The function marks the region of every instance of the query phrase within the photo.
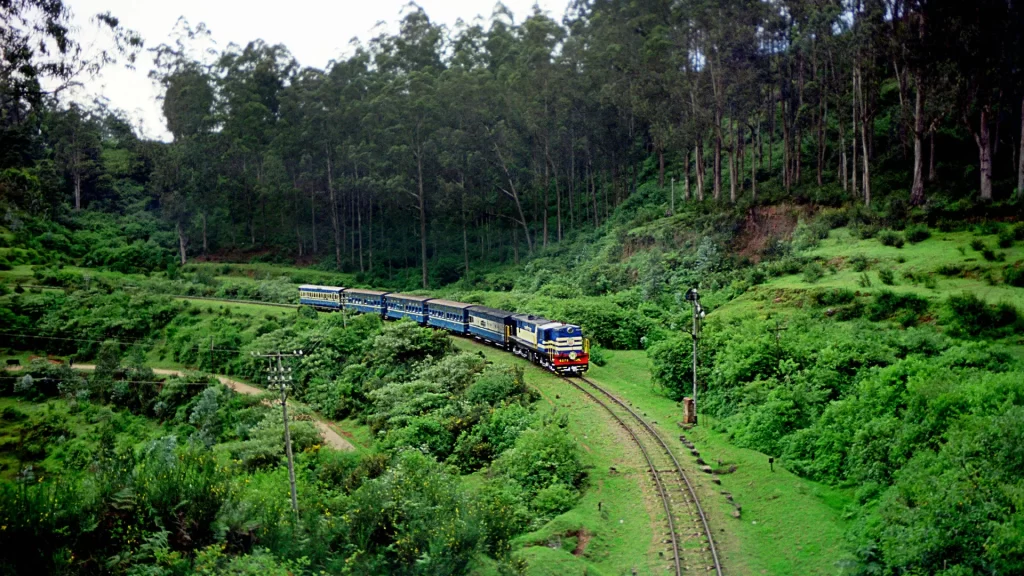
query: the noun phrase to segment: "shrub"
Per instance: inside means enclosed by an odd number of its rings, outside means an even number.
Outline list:
[[[877,235],[881,245],[898,248],[902,248],[904,244],[904,236],[892,230],[884,230]]]
[[[931,235],[930,230],[924,225],[915,225],[908,227],[905,231],[906,240],[912,243],[918,243],[928,239]]]
[[[856,297],[853,291],[841,288],[832,288],[815,293],[814,298],[816,303],[821,306],[835,306],[848,304],[854,301]]]
[[[4,271],[11,270],[13,267],[5,256],[0,255],[0,271]]]
[[[895,274],[893,270],[889,268],[885,268],[878,271],[878,275],[880,280],[883,284],[891,286],[895,284]]]
[[[864,271],[858,278],[857,282],[859,287],[866,288],[870,288],[872,285],[872,283],[869,276]]]
[[[964,270],[962,265],[956,264],[943,264],[936,269],[936,272],[941,275],[949,277],[959,276],[963,274]]]
[[[859,272],[864,272],[869,267],[869,262],[867,258],[862,254],[855,254],[849,258],[849,262],[854,270],[854,271]]]
[[[1005,283],[1015,287],[1024,288],[1024,268],[1008,267],[1004,272],[1003,278]]]
[[[768,266],[768,271],[771,276],[776,277],[785,276],[800,273],[802,269],[802,266],[799,260],[791,257],[787,257],[771,262]]]
[[[1024,241],[1024,223],[1018,223],[1013,229],[1014,239],[1018,241]]]
[[[914,323],[919,316],[928,310],[928,301],[924,298],[915,294],[907,293],[896,293],[886,290],[882,290],[875,295],[867,310],[869,319],[876,321],[895,318],[905,325]]]
[[[811,262],[805,266],[803,273],[803,279],[809,283],[815,283],[822,278],[824,274],[824,270],[820,264],[816,262]]]
[[[966,292],[960,295],[951,295],[948,299],[946,305],[948,314],[945,321],[952,326],[955,332],[972,336],[990,335],[994,336],[1018,323],[1020,316],[1019,311],[1013,306],[1007,303],[991,306],[974,294]]]
[[[984,259],[991,262],[997,260],[998,258],[997,254],[991,248],[985,247],[981,251]]]
[[[879,227],[871,224],[858,226],[857,233],[860,239],[869,239],[874,237],[879,231]]]
[[[971,239],[970,246],[972,249],[979,252],[985,249],[985,245],[983,241],[979,238]]]
[[[1008,248],[1012,247],[1016,238],[1015,230],[1008,227],[1001,229],[998,235],[998,245],[1002,248]]]

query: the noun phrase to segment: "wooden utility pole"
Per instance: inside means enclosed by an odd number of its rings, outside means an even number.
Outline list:
[[[291,502],[294,514],[298,517],[298,510],[296,486],[293,454],[291,442],[286,400],[287,400],[286,391],[292,380],[291,373],[292,369],[283,367],[282,358],[303,357],[303,350],[297,350],[290,354],[280,352],[264,354],[252,353],[253,357],[276,359],[276,368],[272,359],[268,377],[268,388],[277,387],[280,392],[284,427],[285,445],[289,475]]]

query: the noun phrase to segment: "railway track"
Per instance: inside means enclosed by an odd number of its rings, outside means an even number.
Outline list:
[[[685,573],[713,572],[717,576],[722,576],[721,566],[707,519],[691,482],[668,445],[650,424],[625,403],[602,387],[583,377],[564,379],[608,411],[626,431],[640,450],[647,464],[663,507],[668,528],[666,544],[671,546],[673,564],[670,568],[679,576]],[[582,381],[587,387],[576,381]]]

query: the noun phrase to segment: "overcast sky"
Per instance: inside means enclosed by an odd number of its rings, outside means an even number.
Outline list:
[[[293,0],[289,2],[258,0],[175,0],[167,1],[139,0],[70,0],[81,41],[87,46],[99,41],[95,26],[88,21],[95,14],[108,11],[120,19],[123,25],[140,33],[149,49],[167,41],[178,19],[183,15],[193,26],[201,22],[206,24],[220,49],[231,43],[243,45],[252,40],[262,39],[269,44],[285,44],[302,66],[324,67],[331,59],[350,53],[349,42],[354,36],[366,42],[379,33],[378,23],[384,22],[389,30],[395,31],[408,0]],[[126,70],[122,66],[110,67],[99,77],[87,82],[85,87],[76,94],[77,99],[88,101],[99,95],[107,98],[113,106],[125,110],[144,136],[169,140],[157,98],[159,91],[147,75],[153,65],[150,55],[146,52],[141,54],[134,70]],[[452,28],[459,18],[470,22],[478,16],[489,18],[496,4],[494,0],[419,0],[419,4],[433,21]],[[532,12],[532,8],[536,3],[553,18],[560,21],[567,5],[567,0],[503,0],[520,22]]]

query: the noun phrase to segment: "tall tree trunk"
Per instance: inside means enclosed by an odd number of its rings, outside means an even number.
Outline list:
[[[980,197],[983,200],[992,200],[992,142],[989,121],[990,110],[988,106],[983,106],[981,110],[979,125],[978,130],[972,131],[979,151]]]
[[[362,203],[359,195],[356,195],[355,203],[357,222],[358,248],[360,272],[365,272],[364,261],[364,249],[363,242],[362,223],[361,219],[362,213]]]
[[[311,196],[311,221],[312,243],[312,251],[314,255],[318,253],[318,244],[316,226],[315,197],[315,190],[311,190],[310,194]]]
[[[935,139],[936,131],[933,125],[929,135],[929,162],[928,181],[933,183],[936,179],[936,156]],[[1023,125],[1021,129],[1024,129]]]
[[[74,186],[74,191],[75,211],[81,210],[81,205],[82,187],[81,180],[82,182],[82,177],[77,167],[73,170]]]
[[[751,198],[756,201],[757,195],[757,175],[758,163],[756,160],[755,155],[758,151],[753,146],[753,139],[755,136],[752,131],[751,156],[751,174],[752,194]]]
[[[819,187],[823,186],[823,175],[826,152],[825,138],[826,132],[827,114],[828,110],[827,105],[827,99],[823,94],[820,98],[820,112],[818,126],[818,148],[816,172],[817,180],[817,184]]]
[[[716,105],[715,118],[715,130],[713,166],[713,198],[717,201],[721,199],[722,185],[722,162],[721,158],[722,150],[722,131],[721,124],[723,116]]]
[[[735,204],[737,199],[737,188],[736,184],[737,176],[737,172],[736,159],[738,147],[737,140],[737,132],[735,126],[735,119],[731,119],[729,128],[731,144],[729,148],[729,167],[728,165],[730,180],[730,203]],[[732,110],[731,115],[736,114]]]
[[[423,173],[422,150],[418,150],[416,155],[417,161],[418,199],[418,203],[420,224],[422,285],[424,289],[429,287],[428,277],[427,250],[427,235],[425,199]]]
[[[595,176],[593,166],[588,159],[588,171],[593,211],[593,220],[595,229],[600,226],[600,218],[598,196],[597,196]],[[588,158],[589,156],[589,150],[588,152]]]
[[[342,240],[339,211],[338,205],[333,184],[333,172],[329,148],[326,156],[327,176],[327,180],[329,196],[329,200],[331,204],[331,218],[334,236],[334,243],[336,263],[336,269],[341,271],[341,260]]]
[[[852,75],[851,100],[852,104],[851,113],[851,127],[852,131],[851,138],[851,147],[852,145],[850,172],[851,180],[851,193],[853,197],[859,196],[858,179],[858,141],[857,134],[859,125],[858,118],[857,89],[856,91],[857,83],[855,71]]]
[[[202,243],[203,241],[203,255],[205,256],[208,252],[208,246],[207,223],[207,214],[204,209],[201,213]],[[301,250],[301,243],[300,245],[300,252]]]
[[[557,167],[553,161],[546,146],[545,152],[547,157],[547,161],[550,167],[556,194],[556,216],[557,240],[560,244],[563,234],[562,222],[561,197],[559,183],[559,177]]]
[[[910,197],[911,205],[921,205],[924,201],[924,164],[922,140],[924,135],[923,98],[922,74],[919,70],[915,75],[916,90],[914,108],[913,150],[914,154],[913,163],[913,180]]]
[[[529,252],[533,254],[533,245],[528,226],[519,196],[507,164],[503,155],[499,147],[495,143],[494,148],[504,171],[510,190],[508,191],[503,190],[504,193],[513,199],[520,217],[520,223],[523,227],[527,242]]]
[[[658,152],[659,168],[658,185],[660,189],[664,189],[665,173],[665,168],[664,151],[659,145]]]
[[[1018,198],[1024,198],[1024,97],[1022,97],[1021,110],[1021,131],[1020,148],[1018,158],[1018,175],[1017,194]]]
[[[695,151],[696,176],[697,180],[697,192],[698,200],[703,202],[705,198],[704,192],[705,188],[705,168],[703,154],[703,144],[699,139]]]
[[[688,148],[684,148],[684,184],[683,197],[684,201],[689,201],[690,197],[690,170],[689,153]]]
[[[550,177],[549,166],[545,162],[544,173],[542,203],[543,231],[543,248],[547,248],[549,237],[549,229],[548,225],[549,213],[549,195]],[[545,156],[547,156],[547,144],[545,141]]]
[[[180,220],[176,222],[176,232],[178,237],[179,255],[180,263],[183,267],[187,261],[187,248],[188,240],[185,235],[183,227]]]
[[[466,213],[466,196],[467,192],[466,187],[466,182],[464,173],[460,173],[462,193],[460,198],[461,202],[460,210],[462,226],[464,261],[465,279],[469,280],[469,265],[468,242],[467,222]]]
[[[373,233],[374,229],[373,224],[373,218],[374,208],[372,194],[368,203],[369,212],[368,213],[369,218],[368,225],[368,271],[372,273],[373,271],[373,244],[374,246],[373,237]]]

